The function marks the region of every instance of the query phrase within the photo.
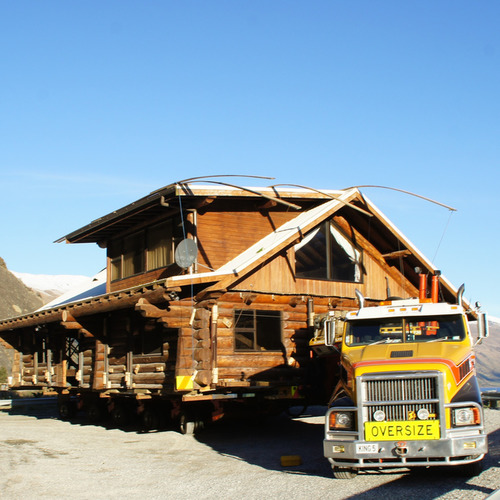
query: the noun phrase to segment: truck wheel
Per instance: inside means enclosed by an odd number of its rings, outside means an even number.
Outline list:
[[[333,475],[335,479],[351,479],[355,478],[358,474],[358,469],[346,467],[340,467],[334,466],[333,469]]]

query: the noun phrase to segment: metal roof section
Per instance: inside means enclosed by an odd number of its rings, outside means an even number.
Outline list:
[[[37,311],[41,311],[55,308],[62,305],[75,302],[80,302],[86,299],[106,294],[107,269],[104,269],[93,277],[91,282],[87,284],[78,286],[54,299],[37,310]]]

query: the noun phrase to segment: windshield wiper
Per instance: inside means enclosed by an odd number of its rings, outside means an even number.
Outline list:
[[[388,338],[386,339],[382,339],[368,344],[366,344],[370,346],[373,345],[387,343],[398,343],[402,342],[402,339],[394,339]]]

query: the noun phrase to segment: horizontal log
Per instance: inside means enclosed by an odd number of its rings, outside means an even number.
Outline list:
[[[194,368],[196,365],[196,363],[191,356],[187,357],[188,356],[183,356],[178,358],[176,366],[176,369],[181,370],[188,370],[191,374],[191,372]]]
[[[166,367],[165,363],[150,363],[148,364],[134,364],[133,366],[133,370],[132,370],[134,374],[143,373],[151,373],[164,372]]]
[[[134,383],[132,387],[135,389],[144,389],[155,390],[159,390],[164,388],[163,384],[136,384]]]
[[[124,373],[126,370],[126,366],[123,364],[118,364],[116,365],[110,365],[108,368],[108,372],[111,373]]]
[[[156,373],[145,373],[133,374],[132,379],[133,384],[137,383],[146,384],[151,383],[153,384],[158,383],[162,383],[167,379],[166,374],[162,372]]]
[[[184,327],[189,326],[189,317],[179,318],[172,318],[168,316],[163,316],[165,317],[158,318],[158,321],[162,323],[166,328],[180,328]]]
[[[301,330],[307,328],[307,323],[305,322],[301,322],[285,321],[284,324],[284,328],[288,330]]]
[[[217,367],[237,367],[243,370],[256,367],[261,368],[271,368],[281,364],[285,361],[281,353],[272,354],[259,352],[254,354],[234,354],[230,356],[226,356],[218,355],[217,360]]]
[[[167,354],[167,356],[163,355],[133,355],[133,363],[136,364],[148,364],[152,363],[154,364],[163,363],[163,364],[168,361],[169,357]]]
[[[125,365],[126,363],[126,356],[124,355],[120,357],[109,356],[108,358],[108,362],[109,366],[118,365]]]

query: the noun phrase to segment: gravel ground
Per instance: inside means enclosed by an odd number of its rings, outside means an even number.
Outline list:
[[[138,499],[260,499],[350,499],[398,498],[413,499],[484,499],[500,488],[500,410],[485,410],[490,448],[482,475],[467,479],[451,468],[422,469],[411,473],[405,470],[362,472],[353,480],[334,480],[328,462],[322,457],[323,408],[312,408],[310,414],[296,419],[280,416],[260,424],[222,420],[197,436],[184,436],[174,431],[142,433],[136,429],[122,430],[87,424],[83,418],[76,417],[71,423],[56,419],[55,404],[0,411],[0,490],[2,499]],[[282,467],[280,459],[284,455],[300,455],[302,465]]]

